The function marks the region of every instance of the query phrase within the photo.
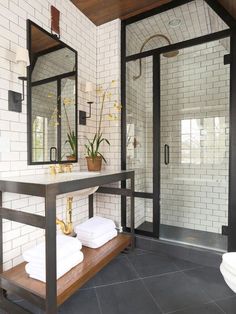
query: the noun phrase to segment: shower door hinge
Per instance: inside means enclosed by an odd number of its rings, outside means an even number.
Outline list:
[[[225,225],[223,225],[222,228],[222,235],[228,236],[229,234],[229,227]]]

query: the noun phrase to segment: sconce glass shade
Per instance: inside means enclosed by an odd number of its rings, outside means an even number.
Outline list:
[[[21,77],[26,77],[26,67],[30,65],[29,54],[27,49],[23,48],[18,46],[16,50],[15,62],[17,63],[17,69],[20,76]]]
[[[86,93],[94,91],[93,90],[93,84],[91,82],[87,81],[85,85],[85,91]]]

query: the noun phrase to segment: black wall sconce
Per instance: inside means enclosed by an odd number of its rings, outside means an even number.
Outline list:
[[[91,118],[91,108],[93,103],[92,101],[88,101],[87,103],[89,106],[89,112],[88,117],[85,111],[81,111],[80,109],[79,113],[79,124],[82,125],[86,125],[86,120],[90,118]],[[85,87],[85,92],[87,93],[91,93],[93,90],[93,86],[91,82],[86,82]]]
[[[8,91],[8,110],[11,111],[18,112],[22,112],[22,101],[24,101],[25,97],[25,82],[27,79],[26,72],[27,66],[31,65],[30,64],[29,59],[29,54],[27,49],[21,47],[17,47],[15,61],[17,64],[19,74],[22,75],[17,78],[22,81],[22,94],[11,90]]]

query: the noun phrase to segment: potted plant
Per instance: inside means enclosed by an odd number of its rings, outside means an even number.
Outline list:
[[[110,144],[110,143],[107,139],[102,136],[102,133],[95,133],[95,134],[92,140],[87,139],[88,143],[89,144],[85,144],[87,155],[86,157],[88,170],[91,171],[100,171],[102,166],[102,161],[103,159],[106,164],[106,160],[100,151],[99,151],[101,143],[104,142],[106,142],[109,146]]]
[[[102,143],[106,143],[106,144],[110,145],[110,142],[104,137],[103,136],[102,129],[102,125],[103,113],[105,102],[108,97],[109,100],[112,95],[109,91],[109,90],[115,83],[114,79],[105,90],[104,90],[100,88],[97,92],[101,93],[101,105],[99,117],[99,121],[98,128],[96,132],[91,140],[87,138],[87,143],[85,144],[86,152],[86,156],[88,171],[100,171],[102,166],[102,162],[103,160],[106,164],[106,160],[100,150],[100,147]],[[117,116],[115,115],[109,114],[108,117],[111,120],[117,120]],[[119,112],[121,107],[122,106],[118,106],[117,102],[114,103],[114,108],[116,108]]]
[[[63,101],[63,103],[65,114],[66,119],[68,128],[67,137],[67,141],[66,139],[65,144],[69,144],[70,146],[71,154],[66,156],[67,160],[70,161],[74,161],[76,160],[77,142],[77,137],[74,130],[72,130],[70,124],[66,108],[66,104],[67,105],[71,104],[72,100],[68,98],[65,98]]]

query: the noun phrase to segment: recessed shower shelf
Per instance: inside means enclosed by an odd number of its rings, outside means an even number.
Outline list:
[[[131,236],[126,234],[119,234],[118,236],[100,248],[96,249],[91,249],[84,246],[82,250],[84,254],[84,261],[75,267],[61,278],[57,280],[57,305],[59,306],[64,302],[78,289],[82,286],[106,265],[117,255],[131,244]],[[9,282],[17,288],[22,288],[44,300],[46,299],[46,284],[40,281],[30,278],[25,271],[25,263],[21,263],[13,268],[1,274],[0,278]]]

